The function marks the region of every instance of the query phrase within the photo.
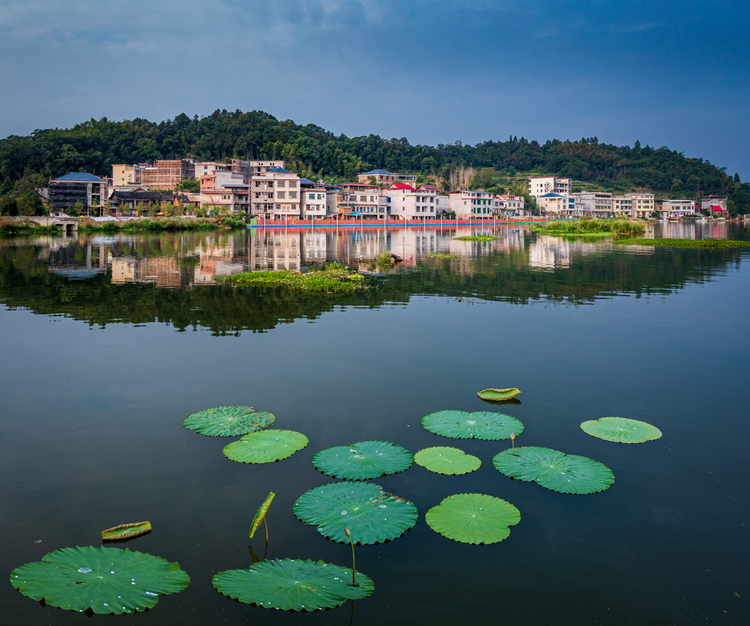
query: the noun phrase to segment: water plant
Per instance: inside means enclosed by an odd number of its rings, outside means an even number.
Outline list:
[[[511,432],[522,433],[524,428],[523,424],[517,419],[505,414],[484,411],[471,413],[465,411],[445,410],[429,414],[422,419],[422,425],[429,431],[435,434],[446,437],[460,439],[502,440],[510,437]]]
[[[287,559],[267,560],[254,564],[250,568],[222,571],[213,576],[212,582],[215,589],[224,595],[244,603],[265,608],[289,611],[319,611],[339,606],[348,600],[358,600],[370,596],[374,590],[374,582],[360,571],[357,584],[351,584],[347,582],[353,570],[321,561]]]
[[[268,412],[256,410],[250,406],[223,406],[203,410],[192,414],[183,420],[183,426],[205,436],[212,436],[223,437],[238,436],[254,432],[271,425],[275,420],[275,416]]]
[[[605,219],[584,218],[573,220],[557,220],[547,222],[540,227],[545,233],[557,235],[564,234],[578,235],[585,234],[638,234],[644,232],[645,226],[643,222],[637,222],[624,219]]]
[[[467,454],[458,448],[441,446],[437,447],[432,447],[421,450],[414,455],[414,462],[435,473],[447,475],[458,475],[470,473],[478,469],[481,465],[480,459],[472,455]]]
[[[326,475],[347,480],[365,480],[379,477],[388,474],[395,474],[406,470],[412,465],[414,458],[410,452],[404,448],[393,443],[380,441],[366,441],[352,444],[348,446],[337,446],[323,450],[315,455],[312,461],[314,467]]]
[[[311,293],[333,294],[350,293],[366,289],[363,276],[337,263],[331,263],[321,270],[315,270],[304,273],[300,273],[289,270],[247,272],[231,275],[222,275],[214,277],[217,283],[234,286],[274,287],[282,287],[290,290]]]
[[[252,539],[262,520],[265,530],[265,537],[266,545],[268,542],[268,529],[266,519],[266,514],[275,495],[274,491],[270,493],[261,505],[255,515],[251,525],[251,528],[249,532],[249,538]]]
[[[742,247],[750,247],[750,241],[722,239],[672,239],[668,238],[660,239],[625,239],[616,242],[625,245],[633,245],[678,248],[713,249],[726,249]]]
[[[516,388],[505,388],[501,389],[489,388],[476,393],[482,400],[501,401],[511,400],[522,392]]]
[[[460,259],[460,254],[438,253],[428,253],[427,256],[429,258],[441,259],[445,260],[454,259]]]
[[[126,549],[85,546],[87,547],[64,548],[47,554],[39,561],[24,565],[11,571],[10,582],[17,590],[28,597],[62,609],[103,614],[116,614],[133,613],[151,608],[157,604],[159,596],[179,592],[189,584],[191,578],[175,563],[171,563],[160,557]]]
[[[510,536],[510,527],[519,523],[521,518],[520,513],[516,507],[508,502],[499,498],[483,494],[471,493],[464,493],[447,497],[438,505],[428,510],[425,518],[428,525],[437,533],[458,542],[483,545],[500,542]]]
[[[253,432],[224,447],[223,454],[231,460],[244,463],[256,464],[274,462],[290,457],[297,451],[307,446],[308,438],[304,435],[296,431],[276,429],[270,429],[263,431]]]
[[[614,473],[602,463],[586,457],[568,454],[548,448],[527,446],[519,448],[517,453],[508,450],[498,453],[493,459],[493,465],[501,473],[513,479],[536,483],[553,491],[570,494],[590,494],[608,489],[615,481]]]
[[[614,417],[604,417],[597,420],[584,421],[581,425],[581,429],[589,435],[611,442],[630,444],[642,443],[662,438],[662,432],[657,428],[645,422],[626,418]]]
[[[345,533],[349,540],[351,546],[352,554],[352,586],[356,585],[356,565],[355,556],[354,543],[350,532],[345,526],[344,528]]]
[[[102,537],[103,541],[118,541],[136,537],[151,532],[152,528],[149,521],[134,523],[128,523],[116,526],[102,531]]]
[[[407,500],[385,492],[378,484],[362,482],[343,482],[326,484],[312,489],[301,495],[294,504],[294,515],[303,522],[315,526],[322,535],[336,542],[343,543],[347,542],[346,527],[357,539],[357,543],[370,545],[392,540],[401,536],[416,523],[418,515],[416,506]]]

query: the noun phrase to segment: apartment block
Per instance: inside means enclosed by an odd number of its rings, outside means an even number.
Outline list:
[[[636,193],[634,194],[627,194],[620,196],[613,196],[612,201],[613,207],[613,214],[624,213],[631,217],[644,218],[650,217],[655,209],[655,203],[654,194],[646,193]]]
[[[568,178],[559,178],[552,176],[548,177],[529,177],[529,191],[531,196],[539,197],[549,193],[553,193],[561,195],[568,195],[572,193],[572,180]]]
[[[252,176],[249,183],[250,205],[250,210],[253,215],[263,217],[267,219],[282,219],[286,217],[298,218],[301,214],[301,189],[299,175],[282,168],[268,168],[264,173]]]
[[[432,185],[421,185],[417,188],[401,183],[393,183],[386,191],[389,200],[390,215],[405,220],[424,219],[422,218],[434,219],[437,211],[437,188]]]
[[[577,215],[588,215],[593,217],[602,218],[610,217],[613,213],[613,207],[612,194],[608,192],[580,192],[571,194],[574,199],[574,209]]]
[[[661,202],[660,212],[662,217],[679,218],[688,215],[695,215],[695,205],[692,200],[682,199],[668,199]]]
[[[462,190],[449,194],[450,200],[450,208],[459,218],[490,217],[492,214],[492,206],[493,194],[485,191],[472,191]]]

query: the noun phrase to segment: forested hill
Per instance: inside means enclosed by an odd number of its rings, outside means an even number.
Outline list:
[[[112,163],[133,163],[180,157],[219,161],[232,158],[259,159],[284,159],[290,168],[307,177],[339,180],[354,179],[357,173],[376,168],[433,175],[448,182],[451,171],[462,167],[489,168],[480,179],[484,187],[520,173],[554,174],[613,190],[640,188],[672,196],[691,198],[707,194],[728,195],[732,212],[750,213],[750,184],[740,182],[739,176],[727,175],[726,170],[701,159],[688,158],[665,147],[622,147],[598,143],[596,138],[568,141],[551,140],[544,143],[513,137],[504,142],[486,141],[473,146],[460,143],[436,146],[412,145],[405,138],[387,140],[375,135],[351,138],[334,134],[314,125],[300,126],[291,121],[280,121],[265,112],[218,111],[204,118],[180,116],[158,124],[142,119],[114,123],[106,119],[88,121],[69,129],[38,130],[26,137],[12,136],[0,140],[0,194],[28,191],[41,181],[73,171],[88,171],[102,176],[111,175]]]

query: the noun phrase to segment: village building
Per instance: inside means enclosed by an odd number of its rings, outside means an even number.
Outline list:
[[[680,199],[668,199],[661,202],[661,206],[659,210],[662,217],[673,218],[680,218],[689,215],[695,215],[695,205],[692,200]]]
[[[482,190],[474,191],[462,190],[449,194],[451,211],[459,218],[483,218],[492,216],[492,206],[493,194]]]
[[[711,217],[729,217],[729,213],[727,205],[727,198],[711,195],[701,198],[701,211],[707,211]]]
[[[365,183],[385,185],[389,185],[393,183],[404,183],[415,187],[417,179],[415,175],[399,174],[395,174],[383,169],[376,169],[371,171],[358,174],[358,182]]]
[[[569,178],[558,178],[554,176],[546,177],[529,177],[529,194],[535,197],[539,197],[549,193],[555,193],[561,195],[570,195],[572,192],[572,180]]]
[[[249,185],[249,193],[250,211],[252,215],[270,219],[299,218],[301,213],[300,176],[283,168],[269,168],[262,174],[252,176]]]
[[[422,219],[434,219],[437,214],[437,188],[432,185],[421,185],[417,188],[401,183],[393,183],[386,191],[389,201],[390,215],[399,219],[407,220]]]
[[[176,160],[157,160],[155,165],[148,165],[140,167],[141,173],[139,182],[147,186],[151,190],[161,190],[172,191],[182,181],[195,177],[195,161],[191,159],[178,159]]]
[[[106,179],[100,178],[88,173],[69,173],[56,179],[50,180],[48,187],[48,203],[56,211],[64,212],[77,205],[82,207],[83,215],[90,216],[101,216],[107,201],[108,183]]]
[[[390,198],[382,188],[376,185],[357,183],[343,183],[338,186],[337,202],[339,214],[360,216],[364,219],[384,219],[389,212]]]
[[[325,185],[321,183],[317,183],[305,178],[300,179],[301,195],[301,210],[303,219],[324,219],[327,213],[327,190]]]
[[[612,216],[613,212],[613,207],[612,194],[608,192],[579,192],[571,194],[574,199],[574,209],[577,215],[587,215],[597,218],[606,218]]]

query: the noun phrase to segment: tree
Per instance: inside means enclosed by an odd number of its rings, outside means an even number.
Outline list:
[[[196,193],[200,191],[200,181],[195,178],[191,178],[181,181],[177,186],[177,190],[184,190]]]

